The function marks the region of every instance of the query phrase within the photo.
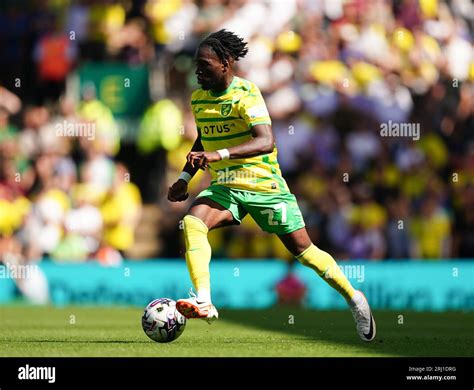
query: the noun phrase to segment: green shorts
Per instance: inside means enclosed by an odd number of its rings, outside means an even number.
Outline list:
[[[200,193],[197,198],[206,197],[216,202],[231,212],[236,224],[240,224],[243,218],[249,213],[263,231],[280,235],[287,234],[297,230],[305,226],[300,209],[299,208],[295,196],[289,192],[275,193],[260,193],[234,189],[221,185],[212,185]]]

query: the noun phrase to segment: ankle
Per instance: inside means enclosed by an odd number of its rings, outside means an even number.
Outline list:
[[[199,289],[197,292],[197,300],[200,302],[212,303],[211,298],[210,291],[206,289]]]
[[[363,302],[363,297],[361,293],[360,293],[357,289],[351,299],[346,299],[347,303],[351,306],[358,305]]]

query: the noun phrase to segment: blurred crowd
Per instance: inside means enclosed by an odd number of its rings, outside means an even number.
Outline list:
[[[135,227],[139,220],[141,209],[141,196],[138,187],[130,181],[130,173],[124,164],[113,160],[119,144],[118,133],[113,132],[113,118],[105,119],[108,109],[95,99],[85,100],[77,107],[66,99],[61,99],[57,112],[51,111],[45,106],[34,106],[26,108],[22,114],[22,129],[18,128],[9,122],[9,115],[6,109],[0,109],[0,253],[15,262],[40,260],[46,255],[61,261],[84,261],[92,257],[104,264],[113,265],[120,263],[124,252],[133,245]],[[14,95],[4,91],[5,101],[17,99]],[[100,120],[95,119],[94,114],[99,110],[102,115]]]
[[[257,84],[264,95],[272,119],[281,170],[297,198],[313,241],[339,259],[474,258],[474,106],[473,3],[469,0],[347,0],[286,0],[282,1],[222,0],[105,0],[101,1],[45,0],[21,9],[18,2],[5,2],[0,17],[1,102],[0,107],[0,252],[36,260],[46,255],[62,261],[96,259],[110,265],[120,261],[133,246],[144,200],[160,210],[158,239],[162,243],[154,256],[183,257],[181,219],[192,201],[170,204],[165,197],[168,186],[177,179],[196,135],[189,99],[196,84],[192,60],[198,42],[210,32],[226,27],[249,41],[249,55],[237,63],[237,74]],[[153,103],[137,122],[135,143],[123,143],[113,113],[98,97],[94,87],[84,88],[76,100],[68,98],[68,76],[84,62],[117,61],[133,66],[144,64],[150,68]],[[262,233],[249,217],[239,226],[210,232],[214,257],[247,258],[290,257],[276,237]],[[209,184],[208,174],[200,171],[189,187],[192,196]],[[406,133],[384,131],[403,123]]]

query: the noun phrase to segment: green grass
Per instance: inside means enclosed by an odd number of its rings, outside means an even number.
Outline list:
[[[292,308],[280,308],[268,310],[220,311],[220,320],[211,325],[199,320],[189,320],[182,336],[172,343],[158,344],[148,339],[141,329],[140,318],[143,311],[139,308],[87,308],[83,307],[47,308],[24,306],[0,307],[0,356],[5,357],[90,357],[99,356],[114,357],[135,356],[139,357],[210,356],[216,357],[227,356],[276,356],[322,357],[335,356],[472,356],[474,348],[472,326],[474,322],[474,313],[451,312],[447,313],[427,313],[378,311],[374,313],[377,323],[377,337],[371,344],[359,341],[350,311],[314,311]],[[403,324],[399,324],[399,315],[403,315]]]

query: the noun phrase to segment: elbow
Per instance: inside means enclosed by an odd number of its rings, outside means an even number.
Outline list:
[[[275,142],[273,137],[270,137],[270,138],[266,140],[264,147],[262,149],[262,153],[264,154],[268,154],[273,152],[275,147]]]
[[[269,145],[266,149],[264,153],[267,154],[269,154],[273,152],[274,150],[274,143],[273,143]]]

